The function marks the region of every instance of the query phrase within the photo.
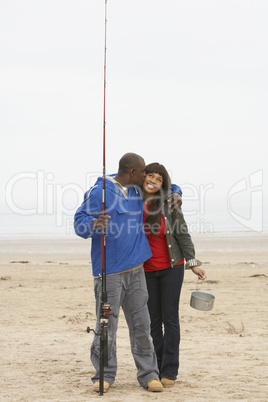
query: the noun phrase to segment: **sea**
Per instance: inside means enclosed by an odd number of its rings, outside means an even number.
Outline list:
[[[70,239],[76,237],[73,225],[74,213],[66,214],[42,214],[24,215],[12,213],[8,213],[0,214],[0,239],[29,238],[63,238]],[[259,210],[259,214],[255,214],[253,218],[242,214],[235,216],[232,214],[221,211],[210,211],[209,213],[203,214],[188,214],[184,211],[184,216],[188,226],[189,233],[194,236],[205,235],[240,235],[248,233],[268,234],[268,221]]]

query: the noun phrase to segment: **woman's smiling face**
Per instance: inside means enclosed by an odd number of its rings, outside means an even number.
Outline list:
[[[163,184],[163,177],[157,173],[147,173],[143,182],[143,188],[146,193],[154,194],[155,193],[159,191]]]

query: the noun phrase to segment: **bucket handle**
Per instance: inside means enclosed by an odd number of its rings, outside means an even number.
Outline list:
[[[206,281],[208,285],[209,291],[210,294],[211,292],[210,281],[208,279],[204,279],[202,282],[204,282]],[[196,291],[201,291],[198,289],[198,285],[199,281],[201,282],[201,281],[198,277],[196,285]]]

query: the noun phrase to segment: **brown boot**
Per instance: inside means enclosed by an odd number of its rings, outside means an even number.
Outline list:
[[[154,379],[150,381],[149,381],[147,385],[148,392],[149,391],[155,392],[159,392],[163,391],[163,386],[160,381],[159,379]]]
[[[176,383],[174,382],[176,381],[172,380],[166,378],[162,378],[161,381],[162,384],[164,388],[168,388],[173,386]]]
[[[104,381],[103,384],[103,391],[104,393],[108,391],[109,387],[110,386],[108,382]],[[100,383],[98,380],[94,385],[94,391],[99,392],[100,387]]]

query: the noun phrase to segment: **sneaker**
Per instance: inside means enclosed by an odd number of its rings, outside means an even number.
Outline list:
[[[160,381],[159,379],[154,379],[150,381],[149,381],[147,385],[148,392],[149,391],[155,392],[159,392],[163,391],[163,386]]]
[[[168,388],[173,386],[176,383],[174,382],[176,381],[172,380],[166,378],[162,378],[161,381],[162,384],[164,388]]]
[[[110,386],[108,382],[104,381],[103,384],[103,392],[107,392],[109,388],[109,386]],[[100,383],[98,380],[94,385],[94,391],[99,392],[100,387]]]

